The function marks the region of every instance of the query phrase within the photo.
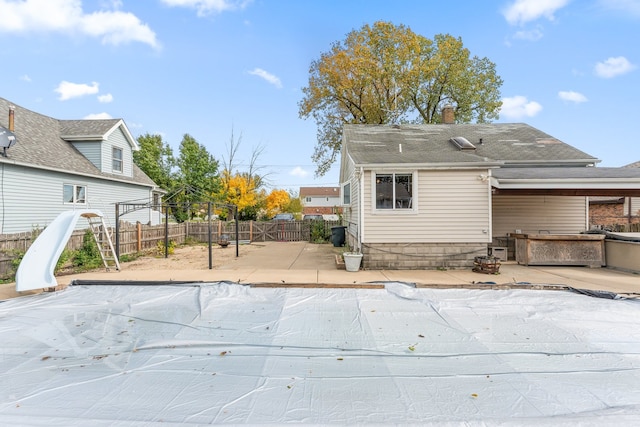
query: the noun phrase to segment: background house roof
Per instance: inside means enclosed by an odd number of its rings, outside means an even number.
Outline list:
[[[15,112],[14,127],[17,143],[7,151],[8,158],[0,157],[0,161],[38,168],[59,171],[67,173],[92,176],[104,179],[129,182],[150,186],[157,186],[152,180],[134,164],[132,177],[103,173],[83,155],[69,142],[63,139],[62,136],[78,137],[86,136],[88,140],[93,140],[107,136],[120,122],[126,135],[130,137],[121,119],[93,120],[58,120],[29,110],[16,105],[0,97],[0,126],[8,128],[9,109],[13,105]],[[77,140],[81,138],[71,138]]]
[[[312,196],[329,197],[339,197],[340,193],[340,187],[300,187],[300,197]]]
[[[391,126],[387,125],[344,125],[344,142],[350,156],[357,165],[378,164],[419,164],[458,163],[462,164],[477,163],[491,163],[502,166],[551,165],[560,166],[565,165],[580,166],[593,165],[600,160],[526,124],[517,123],[513,124],[454,124],[408,125]],[[449,140],[454,137],[464,137],[474,146],[476,150],[461,150]]]

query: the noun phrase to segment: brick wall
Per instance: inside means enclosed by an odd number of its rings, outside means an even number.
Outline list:
[[[602,226],[606,227],[631,223],[632,224],[640,223],[640,216],[633,216],[629,218],[624,211],[624,205],[621,203],[599,204],[590,204],[589,209],[589,221],[592,226]]]

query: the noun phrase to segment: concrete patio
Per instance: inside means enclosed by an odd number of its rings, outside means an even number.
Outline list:
[[[500,274],[484,274],[466,270],[361,270],[357,272],[350,272],[336,268],[335,256],[344,250],[327,244],[322,245],[305,242],[265,242],[263,249],[243,256],[241,245],[239,251],[241,256],[217,269],[191,270],[127,270],[127,264],[123,262],[121,271],[109,271],[100,270],[57,277],[59,286],[66,286],[75,280],[88,281],[199,281],[208,282],[227,281],[244,284],[290,286],[352,286],[386,282],[402,282],[415,284],[419,287],[462,287],[471,288],[514,287],[518,288],[545,287],[568,287],[624,294],[640,293],[640,275],[606,268],[543,266],[527,266],[519,265],[513,261],[503,262],[500,268]],[[15,284],[0,284],[0,299],[16,297]]]

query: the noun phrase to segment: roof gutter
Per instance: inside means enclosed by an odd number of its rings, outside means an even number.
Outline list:
[[[590,159],[568,159],[559,161],[549,160],[545,160],[544,163],[545,167],[553,166],[556,167],[569,166],[573,167],[577,165],[588,165],[594,166],[602,161],[599,159],[592,158]],[[540,167],[540,162],[534,162],[526,160],[509,160],[504,162],[504,165],[507,167],[511,166],[524,167]]]
[[[584,188],[603,189],[640,189],[640,178],[588,178],[538,179],[508,179],[492,177],[492,186],[501,189],[534,189],[538,188],[551,189],[566,189],[580,187]]]
[[[504,162],[491,161],[493,162],[478,162],[456,163],[403,163],[399,164],[377,163],[355,164],[355,168],[363,168],[363,170],[406,170],[454,170],[477,169],[497,168],[502,166]]]

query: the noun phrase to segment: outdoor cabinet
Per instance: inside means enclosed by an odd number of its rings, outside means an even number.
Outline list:
[[[516,238],[516,260],[518,264],[529,265],[555,265],[600,267],[606,265],[605,256],[604,235],[585,234],[515,234],[510,236]]]

